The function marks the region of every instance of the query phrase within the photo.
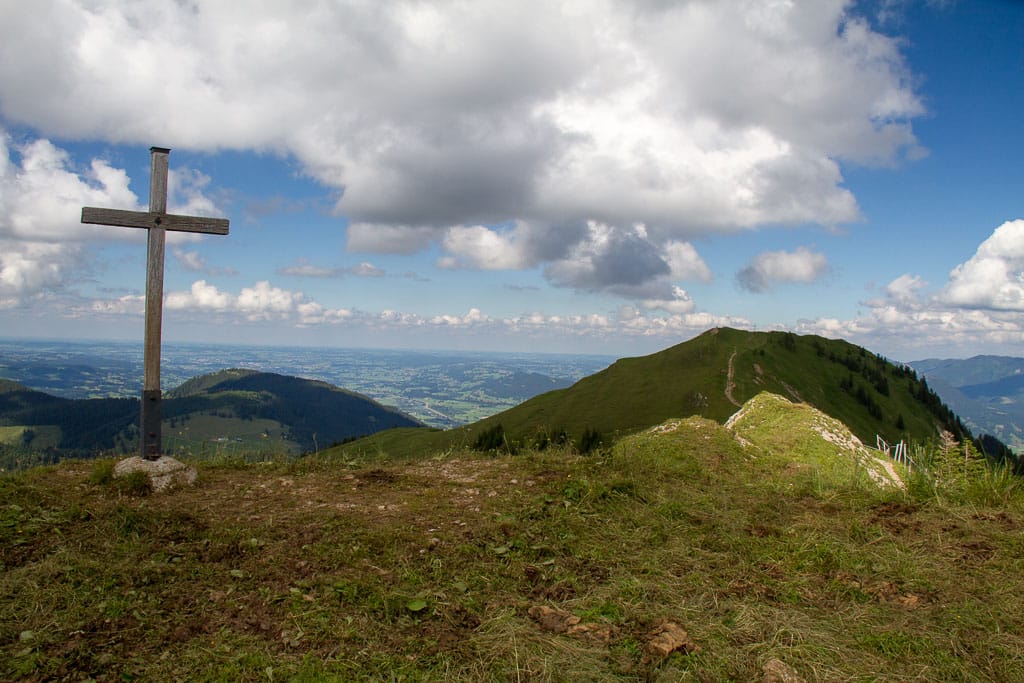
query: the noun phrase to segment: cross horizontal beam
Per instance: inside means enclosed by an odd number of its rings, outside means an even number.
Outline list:
[[[162,228],[166,230],[222,235],[227,235],[229,231],[229,219],[210,218],[151,212],[141,212],[91,207],[82,207],[81,223],[138,228]]]

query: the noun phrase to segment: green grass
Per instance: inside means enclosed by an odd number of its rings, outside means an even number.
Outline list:
[[[951,496],[927,487],[900,489],[871,486],[857,473],[825,466],[814,451],[791,453],[804,467],[789,467],[782,455],[742,446],[717,422],[692,417],[626,439],[599,454],[583,458],[558,449],[497,458],[462,451],[392,463],[347,464],[323,457],[273,464],[215,466],[199,463],[199,484],[170,494],[139,495],[115,484],[105,464],[68,463],[0,478],[0,679],[191,680],[660,680],[760,680],[767,661],[780,658],[808,681],[915,680],[1015,681],[1024,679],[1024,585],[1019,580],[1024,551],[1024,497],[1014,481],[997,478]],[[605,640],[544,630],[527,612],[537,604],[563,610],[609,634]],[[650,632],[665,619],[684,627],[700,651],[654,658],[645,653]]]
[[[244,419],[199,413],[175,420],[173,427],[170,420],[165,420],[163,426],[163,440],[165,451],[176,456],[206,459],[231,456],[233,454],[262,455],[285,452],[295,456],[302,451],[301,445],[286,438],[286,428],[278,421],[262,418]]]
[[[19,445],[24,444],[25,433],[29,431],[32,435],[31,446],[36,449],[43,449],[57,446],[60,442],[61,436],[61,428],[50,425],[41,425],[25,426],[19,425],[17,426],[0,426],[0,444]]]

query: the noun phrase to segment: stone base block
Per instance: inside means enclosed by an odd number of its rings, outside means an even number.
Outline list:
[[[120,461],[114,467],[114,477],[124,476],[130,473],[140,471],[148,474],[155,492],[160,492],[173,485],[185,486],[194,484],[198,475],[195,469],[169,456],[162,456],[156,460],[146,460],[137,455]]]

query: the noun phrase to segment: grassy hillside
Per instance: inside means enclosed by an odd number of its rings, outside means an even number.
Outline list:
[[[254,376],[261,373],[254,370],[234,368],[236,369],[227,369],[199,376],[188,380],[179,386],[166,393],[166,399],[180,399],[198,395],[207,394],[223,383]]]
[[[498,458],[462,451],[385,466],[310,457],[280,465],[200,465],[197,486],[152,496],[134,480],[110,480],[111,462],[71,463],[0,478],[0,680],[113,680],[790,681],[1024,681],[1024,585],[1019,578],[1024,549],[1024,500],[1015,480],[985,474],[959,485],[912,475],[904,488],[875,484],[843,429],[812,409],[763,394],[728,429],[710,418],[676,419],[625,438],[601,456],[582,457],[557,449]]]
[[[7,379],[0,378],[0,394],[11,392],[28,390],[28,388],[21,384]]]
[[[318,381],[247,370],[228,370],[192,379],[166,395],[162,404],[165,453],[193,457],[243,453],[256,457],[276,453],[297,454],[386,429],[422,425],[417,420],[359,394]],[[0,454],[8,459],[29,454],[32,448],[45,450],[44,455],[51,460],[61,457],[94,457],[101,452],[133,453],[137,442],[139,405],[136,399],[101,399],[73,400],[58,398],[11,383],[0,387],[0,427],[6,427],[0,447],[6,442],[17,442],[17,454]],[[29,442],[17,435],[34,434]]]
[[[764,390],[808,403],[847,424],[862,441],[874,445],[876,434],[893,443],[902,439],[924,441],[935,438],[941,428],[962,437],[962,426],[912,371],[844,341],[782,333],[761,333],[718,328],[661,352],[639,358],[626,358],[564,390],[549,392],[470,426],[446,432],[447,437],[406,431],[402,438],[380,436],[346,447],[347,454],[385,450],[398,457],[433,447],[443,448],[473,443],[484,433],[501,425],[506,440],[526,445],[565,437],[578,443],[583,433],[597,431],[606,443],[673,417],[696,415],[723,423],[742,403]]]
[[[0,467],[5,467],[9,458],[40,456],[50,463],[64,456],[92,456],[103,450],[125,450],[130,432],[139,418],[138,400],[118,398],[76,400],[64,399],[23,387],[19,387],[0,393],[0,425],[35,436],[13,450],[5,447],[0,449]]]
[[[274,374],[232,369],[193,379],[172,392],[165,403],[164,416],[172,422],[172,430],[191,429],[201,435],[199,441],[213,433],[209,419],[197,421],[197,417],[213,417],[244,422],[259,420],[275,423],[262,432],[249,425],[220,423],[214,427],[243,445],[251,442],[250,434],[263,441],[260,451],[272,450],[275,443],[285,442],[286,450],[294,453],[317,450],[343,440],[393,428],[419,426],[420,422],[395,409],[380,404],[362,395],[319,381]]]

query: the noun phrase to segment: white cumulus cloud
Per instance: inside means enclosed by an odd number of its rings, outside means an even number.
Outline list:
[[[260,319],[287,318],[305,298],[303,292],[294,292],[273,286],[267,281],[259,281],[254,286],[243,288],[236,299],[236,307],[253,320]]]
[[[899,276],[886,285],[883,296],[863,302],[867,310],[853,319],[825,318],[803,321],[798,325],[798,331],[844,338],[902,355],[904,360],[920,359],[924,354],[965,356],[976,355],[980,349],[1002,349],[1004,353],[1017,353],[1024,344],[1024,320],[1020,314],[1024,307],[1020,302],[1022,282],[1024,278],[1024,219],[1004,222],[978,248],[972,257],[952,270],[946,283],[937,291],[928,291],[926,282],[919,276],[907,273]]]
[[[928,284],[919,276],[908,274],[904,274],[891,281],[885,288],[886,293],[889,298],[904,304],[913,304],[918,298],[921,292]]]
[[[236,298],[229,294],[221,291],[215,286],[208,283],[204,280],[200,280],[193,283],[188,292],[170,292],[165,297],[165,307],[171,310],[193,309],[223,311],[236,304]]]
[[[461,327],[490,322],[490,318],[486,316],[477,308],[471,308],[467,313],[461,316],[448,314],[430,317],[430,322],[435,325]]]
[[[251,286],[242,288],[237,295],[220,289],[204,280],[193,282],[188,291],[173,291],[165,295],[165,312],[187,315],[195,313],[205,314],[214,313],[220,315],[217,319],[223,322],[282,322],[300,326],[341,323],[352,317],[354,312],[341,308],[329,308],[308,298],[303,292],[284,289],[273,285],[268,281],[260,281]],[[109,305],[101,302],[101,306]]]
[[[115,168],[102,159],[93,159],[86,168],[76,168],[68,152],[45,139],[37,139],[24,144],[12,145],[7,134],[0,129],[0,297],[8,306],[22,303],[41,292],[63,288],[89,265],[88,245],[125,240],[143,243],[144,231],[127,228],[81,224],[82,206],[145,210],[129,187],[129,176],[125,170]],[[216,206],[202,193],[209,179],[186,168],[169,175],[171,210],[178,213],[192,213],[191,209],[217,215]],[[197,265],[202,257],[191,251],[182,258],[186,269]],[[169,242],[173,243],[198,239],[195,235],[171,234]]]
[[[520,269],[532,264],[520,241],[516,239],[516,234],[511,232],[502,233],[483,226],[455,226],[448,230],[443,240],[443,247],[454,256],[443,258],[441,265],[445,267],[455,267],[460,265],[487,270]]]
[[[413,2],[262,3],[44,0],[31,4],[5,3],[0,11],[0,115],[50,136],[149,145],[155,138],[177,147],[206,150],[234,149],[287,155],[338,196],[336,211],[348,218],[348,250],[409,253],[443,241],[451,251],[445,265],[491,269],[548,263],[554,283],[643,297],[668,286],[666,263],[674,270],[680,254],[671,247],[705,235],[783,224],[840,224],[860,218],[856,198],[844,187],[840,163],[889,164],[921,153],[911,123],[924,112],[897,40],[874,31],[848,0],[810,0],[770,3],[742,0],[658,2]],[[591,223],[611,226],[630,256],[610,262],[607,279],[583,261],[593,255]],[[203,176],[180,178],[200,193],[182,196],[185,207],[212,214],[202,199]],[[100,163],[91,188],[114,192],[123,179]],[[494,226],[529,224],[519,243]],[[645,225],[649,247],[629,238],[635,225]]]
[[[795,252],[777,251],[764,252],[755,257],[750,264],[737,273],[737,280],[740,286],[751,292],[765,292],[780,283],[811,283],[819,280],[830,271],[826,256],[803,247],[799,247]]]
[[[710,270],[690,242],[669,241],[664,247],[666,260],[670,267],[672,278],[676,280],[698,280],[704,282],[709,282],[713,279]]]
[[[941,295],[943,301],[953,306],[1024,312],[1024,220],[1019,219],[1003,223],[978,248],[974,256],[951,271],[949,281]]]
[[[73,269],[76,252],[62,245],[34,242],[25,242],[0,239],[0,306],[7,307],[15,305],[32,294],[44,289],[56,289],[62,285],[67,272]]]

